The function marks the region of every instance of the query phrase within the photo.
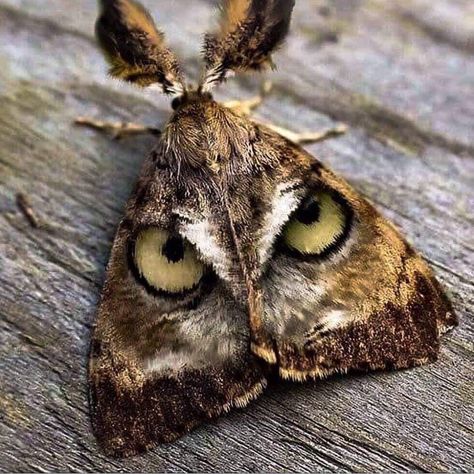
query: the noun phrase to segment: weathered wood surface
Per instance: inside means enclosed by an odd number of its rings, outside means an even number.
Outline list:
[[[0,0],[0,470],[209,471],[312,471],[325,470],[465,471],[474,468],[473,407],[473,348],[474,68],[474,9],[472,0],[335,0],[327,4],[314,0],[298,0],[292,36],[277,58],[276,91],[259,113],[294,128],[314,130],[340,120],[351,126],[347,136],[309,148],[375,203],[427,257],[448,290],[461,319],[461,326],[447,337],[438,363],[410,371],[335,378],[313,384],[272,386],[262,398],[243,411],[237,411],[203,427],[172,445],[163,446],[144,456],[124,461],[108,460],[97,449],[89,427],[86,387],[86,362],[90,330],[116,225],[151,139],[136,138],[114,143],[105,136],[70,125],[77,115],[163,123],[170,107],[165,99],[114,83],[105,77],[104,66],[93,40],[95,0]],[[191,72],[197,75],[200,35],[212,21],[213,0],[147,1]],[[15,194],[27,193],[43,227],[33,229],[15,205]],[[229,83],[220,93],[223,98],[251,96],[257,82],[243,80]]]

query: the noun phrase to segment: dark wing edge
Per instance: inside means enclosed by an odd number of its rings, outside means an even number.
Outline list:
[[[159,444],[171,442],[188,433],[201,424],[229,411],[233,407],[244,407],[263,392],[266,382],[257,363],[251,356],[239,365],[219,369],[210,367],[202,370],[184,370],[174,375],[145,375],[136,367],[129,364],[124,356],[119,356],[111,351],[110,346],[96,335],[92,343],[89,368],[89,392],[92,424],[94,433],[105,453],[109,456],[123,458],[142,453]]]
[[[313,339],[308,339],[304,347],[298,347],[293,344],[282,344],[279,348],[278,364],[280,376],[284,379],[303,381],[309,378],[324,378],[336,373],[363,372],[378,370],[400,370],[423,365],[437,360],[440,352],[440,337],[459,323],[450,303],[434,277],[419,273],[416,277],[416,293],[407,306],[401,308],[389,302],[381,310],[370,315],[366,321],[354,322]]]

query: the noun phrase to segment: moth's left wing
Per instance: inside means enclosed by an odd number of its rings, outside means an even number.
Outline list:
[[[150,159],[128,204],[125,216],[116,235],[92,341],[89,368],[90,407],[93,428],[99,443],[108,455],[123,457],[140,453],[158,443],[169,442],[185,434],[199,424],[228,410],[234,406],[241,407],[260,394],[266,382],[257,359],[250,353],[250,338],[245,308],[235,304],[224,285],[198,251],[183,235],[182,225],[174,211],[179,206],[189,209],[196,197],[190,192],[182,203],[176,195],[178,173],[155,166]]]
[[[457,323],[450,304],[428,265],[400,235],[398,231],[363,198],[346,183],[297,147],[293,147],[300,168],[307,168],[300,181],[287,192],[277,207],[287,211],[291,202],[293,209],[276,242],[272,257],[268,260],[261,285],[262,317],[258,328],[253,327],[254,338],[253,351],[269,363],[277,365],[282,377],[299,380],[353,370],[404,368],[435,360],[438,356],[440,335]]]

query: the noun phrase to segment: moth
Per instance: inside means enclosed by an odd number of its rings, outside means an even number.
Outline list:
[[[261,99],[225,104],[215,102],[210,91],[233,73],[261,70],[272,65],[272,53],[282,44],[290,25],[294,0],[224,0],[219,30],[204,37],[204,71],[197,87],[187,84],[175,55],[165,44],[165,38],[143,6],[132,0],[102,0],[96,33],[114,77],[144,87],[157,87],[173,97],[171,117],[162,132],[131,125],[119,126],[85,120],[81,123],[125,133],[152,131],[158,136],[129,200],[115,238],[92,339],[89,367],[91,419],[96,438],[108,455],[122,457],[138,454],[157,444],[174,441],[202,423],[236,407],[244,407],[265,389],[268,378],[304,381],[337,373],[415,367],[438,359],[440,336],[456,324],[456,317],[449,301],[426,263],[399,234],[357,191],[308,153],[297,142],[318,136],[302,137],[249,118],[249,112]]]

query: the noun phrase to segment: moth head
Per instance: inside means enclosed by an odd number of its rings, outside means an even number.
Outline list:
[[[191,87],[184,91],[184,93],[178,96],[174,97],[171,103],[171,108],[175,111],[184,107],[188,105],[203,102],[213,102],[213,95],[209,92],[205,92],[200,89],[195,89]]]
[[[162,147],[166,148],[166,161],[180,163],[180,171],[184,162],[193,166],[216,171],[222,164],[230,161],[237,150],[250,155],[252,151],[249,141],[255,134],[255,128],[253,124],[244,118],[240,117],[229,108],[215,100],[211,94],[201,89],[187,91],[183,94],[174,98],[171,104],[173,113],[162,132],[161,139]]]

